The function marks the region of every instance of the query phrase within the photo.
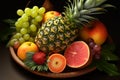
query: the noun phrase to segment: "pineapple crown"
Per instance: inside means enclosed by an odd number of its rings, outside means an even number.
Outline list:
[[[69,21],[70,22],[77,26],[80,25],[78,26],[83,25],[85,25],[85,23],[89,23],[92,19],[93,20],[98,18],[91,16],[93,15],[106,13],[104,12],[108,11],[104,8],[111,7],[115,7],[113,5],[104,3],[108,0],[73,0],[73,2],[69,0],[68,1],[67,6],[64,6],[65,10],[63,13],[63,14]]]

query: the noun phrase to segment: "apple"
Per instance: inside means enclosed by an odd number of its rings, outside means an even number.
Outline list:
[[[89,24],[91,25],[84,26],[81,30],[80,28],[79,34],[79,36],[82,40],[86,41],[90,38],[92,38],[97,45],[102,45],[106,40],[108,36],[108,32],[106,27],[101,21],[97,20],[93,21]]]
[[[35,52],[37,53],[33,54],[32,59],[36,64],[40,64],[41,65],[45,63],[46,59],[46,54],[40,51],[41,52]]]
[[[26,42],[25,42],[21,44],[18,48],[17,53],[17,55],[21,60],[25,60],[26,58],[27,51],[28,52],[38,52],[39,51],[38,46],[33,42],[28,42],[30,41]]]
[[[20,42],[19,41],[15,41],[13,47],[16,51],[19,47],[20,45]]]
[[[44,14],[43,18],[43,22],[45,22],[50,19],[56,16],[61,16],[61,13],[57,11],[48,11]]]

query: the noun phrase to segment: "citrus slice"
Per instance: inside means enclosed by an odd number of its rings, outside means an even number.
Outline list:
[[[53,53],[55,54],[50,55],[48,59],[48,67],[51,72],[55,73],[59,73],[63,71],[65,69],[66,65],[66,59],[63,55],[58,53]]]
[[[87,64],[90,58],[90,50],[88,45],[86,45],[88,44],[83,41],[77,41],[75,42],[74,42],[70,45],[68,46],[64,53],[65,59],[66,57],[66,64],[70,67],[74,68],[78,68],[82,67]]]

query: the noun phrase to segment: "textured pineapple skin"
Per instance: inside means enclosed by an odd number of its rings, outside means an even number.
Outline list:
[[[42,24],[42,25],[39,29],[37,34],[35,38],[35,42],[38,46],[40,50],[46,53],[49,53],[60,52],[64,51],[67,46],[72,43],[77,36],[78,32],[78,31],[79,30],[74,27],[67,21],[61,16],[53,18]]]

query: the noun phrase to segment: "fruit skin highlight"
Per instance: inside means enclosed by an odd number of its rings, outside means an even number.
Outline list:
[[[106,40],[108,36],[108,32],[105,25],[100,21],[96,20],[92,22],[91,21],[91,25],[87,25],[82,28],[79,32],[79,36],[82,40],[86,41],[90,38],[92,38],[95,42],[97,45],[102,45]],[[88,27],[89,26],[91,27]]]
[[[65,55],[67,65],[72,68],[84,68],[82,67],[89,65],[86,63],[89,63],[90,57],[90,50],[87,44],[88,43],[86,43],[83,41],[75,41],[77,42],[73,42],[72,44],[68,46],[64,53],[64,57]]]
[[[38,52],[39,50],[36,44],[32,42],[25,42],[21,44],[17,51],[17,55],[21,60],[25,60],[26,58],[26,53],[29,52]]]
[[[61,13],[57,11],[48,11],[44,14],[43,18],[43,22],[45,22],[50,19],[55,17],[56,16],[61,16]]]
[[[55,54],[51,54],[48,59],[48,67],[51,72],[55,73],[59,73],[63,71],[65,69],[66,65],[66,59],[63,55],[58,53],[53,53]]]
[[[41,65],[45,63],[46,59],[46,54],[40,51],[35,53],[34,52],[32,59],[36,64]]]

